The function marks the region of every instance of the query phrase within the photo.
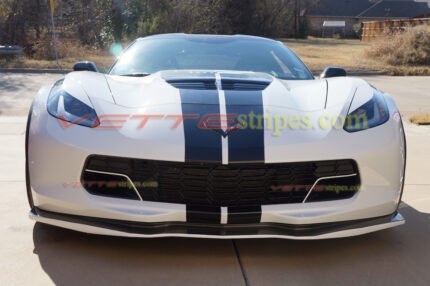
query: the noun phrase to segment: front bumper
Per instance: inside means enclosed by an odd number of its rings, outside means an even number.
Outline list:
[[[124,237],[158,238],[163,237],[177,237],[200,238],[223,239],[238,239],[271,238],[302,240],[310,240],[340,238],[361,235],[398,226],[405,223],[403,216],[398,213],[382,217],[350,221],[317,224],[299,225],[293,225],[274,223],[266,223],[231,225],[220,225],[177,222],[155,223],[147,223],[79,216],[55,213],[34,208],[30,213],[30,218],[35,221],[81,232],[99,235],[104,235]]]
[[[401,122],[394,118],[384,125],[367,131],[365,136],[361,134],[351,134],[347,136],[343,130],[332,131],[323,138],[303,144],[296,144],[283,138],[279,138],[268,143],[266,163],[316,161],[350,159],[358,163],[362,189],[353,197],[342,201],[269,205],[262,205],[258,223],[229,225],[227,212],[222,207],[220,219],[221,224],[205,225],[189,223],[186,205],[145,201],[137,201],[107,198],[91,195],[79,184],[83,168],[88,157],[94,154],[129,158],[178,161],[183,151],[182,145],[168,138],[153,138],[144,132],[138,136],[148,136],[144,138],[137,137],[126,130],[118,130],[94,132],[89,128],[77,126],[66,129],[60,126],[59,122],[46,113],[46,100],[43,96],[34,102],[28,134],[28,187],[32,206],[37,208],[29,215],[36,221],[88,233],[134,237],[162,237],[167,236],[217,238],[265,238],[318,239],[353,236],[393,227],[405,223],[401,215],[391,215],[396,213],[402,192],[404,171],[404,140]],[[319,231],[304,235],[303,228],[317,229]],[[148,229],[147,233],[138,230],[143,226]],[[394,112],[394,106],[389,109]],[[154,134],[160,136],[160,132]]]

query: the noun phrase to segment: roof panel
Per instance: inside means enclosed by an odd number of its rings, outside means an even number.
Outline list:
[[[427,3],[422,2],[406,1],[395,1],[392,0],[388,1],[383,1],[371,9],[359,16],[365,18],[379,18],[383,17],[390,18],[410,18],[430,13],[430,9]]]
[[[352,17],[375,18],[409,18],[421,15],[426,15],[430,13],[430,9],[427,2],[423,0],[381,0],[383,1],[371,0],[320,0],[318,4],[308,11],[308,15],[314,16],[341,17]]]
[[[308,15],[321,16],[342,16],[353,17],[359,14],[363,11],[371,7],[375,3],[371,3],[369,0],[320,0],[318,4],[309,10]]]

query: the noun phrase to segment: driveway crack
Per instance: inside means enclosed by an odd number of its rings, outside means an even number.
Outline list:
[[[233,247],[235,251],[236,256],[239,264],[244,281],[246,286],[250,286],[249,280],[244,266],[240,254],[236,241],[237,240],[232,240]]]

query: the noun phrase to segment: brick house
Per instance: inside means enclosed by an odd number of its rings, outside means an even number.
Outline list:
[[[336,33],[342,36],[351,38],[360,36],[360,31],[361,23],[367,21],[373,21],[397,19],[407,19],[421,17],[425,17],[430,15],[430,0],[320,0],[318,4],[313,7],[306,13],[306,17],[308,25],[308,34],[314,36],[330,36]],[[334,29],[327,31],[324,24],[333,21],[345,23],[343,30],[339,32]]]

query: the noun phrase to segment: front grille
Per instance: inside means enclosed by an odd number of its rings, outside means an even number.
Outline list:
[[[273,164],[245,164],[225,165],[206,163],[182,163],[99,156],[90,156],[87,161],[82,178],[85,187],[85,170],[128,175],[143,201],[150,201],[205,206],[248,206],[299,203],[303,202],[312,186],[320,179],[305,202],[327,201],[351,198],[359,190],[360,180],[356,163],[352,160],[344,160]],[[336,176],[340,178],[321,179]]]

